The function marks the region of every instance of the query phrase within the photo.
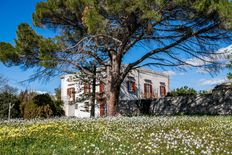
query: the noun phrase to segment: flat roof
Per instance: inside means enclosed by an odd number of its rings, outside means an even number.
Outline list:
[[[159,72],[154,71],[154,70],[143,68],[139,68],[135,69],[132,70],[138,70],[143,72],[148,73],[154,74],[162,76],[170,78],[169,77],[169,75],[165,73]],[[61,75],[60,78],[64,78],[65,77],[75,75],[73,74],[64,74],[66,75]]]

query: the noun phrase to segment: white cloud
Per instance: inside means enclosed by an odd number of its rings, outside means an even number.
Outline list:
[[[203,68],[200,68],[195,71],[198,73],[205,74],[209,74],[209,70],[208,72],[207,70]]]
[[[162,73],[166,74],[170,76],[172,76],[176,75],[176,72],[169,70],[171,71],[163,71]]]
[[[36,90],[35,92],[39,94],[44,94],[48,93],[48,94],[50,93],[46,91],[42,91]]]
[[[181,76],[185,75],[185,73],[183,72],[177,72],[170,70],[168,71],[163,71],[162,73],[166,74],[170,76],[180,75]]]
[[[192,65],[204,65],[210,63],[206,61],[226,62],[229,60],[227,59],[232,53],[232,45],[229,46],[225,48],[222,48],[217,51],[214,53],[208,56],[200,57],[202,59],[197,58],[193,58],[188,60],[187,63],[188,63]]]
[[[184,72],[181,72],[178,74],[182,76],[186,74]]]
[[[207,85],[216,85],[224,83],[230,81],[226,78],[213,78],[209,79],[201,79],[200,81],[200,85],[204,86]]]
[[[229,59],[228,58],[232,56],[232,45],[229,46],[225,48],[222,48],[215,52],[215,53],[208,56],[199,57],[202,59],[197,58],[193,58],[186,61],[186,63],[187,63],[194,66],[202,66],[210,64],[213,64],[210,62],[216,62],[218,63],[218,67],[224,68],[229,61],[228,61]],[[211,70],[208,68],[199,68],[195,71],[198,73],[209,73]]]

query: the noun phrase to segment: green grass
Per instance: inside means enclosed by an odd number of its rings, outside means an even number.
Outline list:
[[[223,116],[208,117],[192,117],[180,116],[178,117],[142,117],[102,119],[57,119],[41,120],[25,121],[3,122],[0,123],[0,154],[56,154],[60,155],[71,154],[218,154],[232,154],[232,116],[222,117]]]

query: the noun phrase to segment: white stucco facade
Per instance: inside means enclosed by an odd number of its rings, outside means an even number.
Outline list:
[[[159,98],[165,96],[170,89],[170,80],[168,75],[141,68],[132,71],[128,75],[124,80],[121,86],[120,95],[120,100],[136,100],[148,98]],[[61,77],[61,97],[65,105],[63,106],[66,116],[83,117],[90,117],[90,102],[88,99],[83,101],[78,101],[78,98],[86,92],[86,85],[76,79],[75,75],[69,74],[70,75],[65,75]],[[97,100],[95,102],[95,116],[97,117],[102,116],[103,111],[105,111],[106,107],[106,101],[104,101],[104,108],[102,105],[103,101]],[[102,90],[104,86],[99,84],[97,81],[98,85],[96,88],[97,95]],[[90,91],[90,85],[87,89]]]

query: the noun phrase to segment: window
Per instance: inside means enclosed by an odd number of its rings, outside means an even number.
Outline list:
[[[147,82],[144,83],[144,94],[145,96],[143,97],[147,98],[151,98],[152,96],[152,83],[147,81]]]
[[[127,91],[130,93],[136,93],[136,87],[135,78],[131,76],[126,77],[128,78],[126,85],[127,85]]]
[[[78,109],[78,104],[75,104],[75,109]]]
[[[160,96],[163,97],[166,95],[166,86],[164,82],[160,82]]]
[[[152,85],[147,83],[145,83],[144,86],[144,93],[152,93]]]
[[[86,83],[84,83],[84,94],[90,93],[91,88],[90,90],[90,84]]]
[[[73,77],[71,76],[69,76],[67,80],[67,82],[73,82]]]
[[[133,81],[129,80],[128,82],[127,80],[127,84],[128,92],[133,93],[137,92],[136,91],[136,85],[135,81]]]
[[[88,112],[89,112],[89,106],[90,108],[89,102],[85,102],[84,104],[84,108],[85,110],[83,111]]]
[[[75,101],[75,89],[73,86],[72,88],[68,88],[67,91],[67,95],[69,99],[69,101]]]
[[[99,87],[99,93],[103,93],[104,91],[104,87],[103,82],[100,82]]]

